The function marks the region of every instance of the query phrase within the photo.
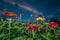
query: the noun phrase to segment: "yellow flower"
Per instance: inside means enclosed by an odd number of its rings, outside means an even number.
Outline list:
[[[42,17],[37,18],[41,21],[44,21],[46,19]]]
[[[38,17],[38,18],[35,19],[37,20],[44,21],[46,19],[42,17]]]

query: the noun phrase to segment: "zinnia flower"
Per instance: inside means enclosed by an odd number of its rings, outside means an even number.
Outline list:
[[[34,26],[32,24],[28,24],[26,28],[28,30],[32,30],[32,26]]]
[[[52,27],[57,27],[59,25],[58,22],[49,22],[49,24],[48,25]]]
[[[36,20],[39,20],[39,16],[35,16]]]
[[[12,12],[4,12],[5,15],[10,16],[16,16],[16,14]]]
[[[40,17],[36,17],[36,20],[44,21],[45,19],[46,18]]]
[[[46,27],[45,27],[43,28],[41,29],[45,31],[46,31]]]
[[[37,32],[38,26],[34,25],[33,24],[32,30],[35,30],[33,31]]]
[[[44,21],[45,19],[46,18],[40,17],[39,16],[39,20]]]
[[[37,32],[38,26],[30,24],[25,28],[28,30],[35,30],[33,31]]]

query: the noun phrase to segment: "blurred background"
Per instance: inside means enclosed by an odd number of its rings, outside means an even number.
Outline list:
[[[31,14],[34,18],[35,15],[40,15],[44,17],[45,17],[46,21],[52,19],[60,20],[60,0],[0,0],[0,18],[6,19],[8,17],[5,15],[4,14],[5,11],[12,12],[16,13],[14,14],[20,15],[22,13],[23,14],[22,19],[23,20],[28,20],[26,19],[30,18]]]

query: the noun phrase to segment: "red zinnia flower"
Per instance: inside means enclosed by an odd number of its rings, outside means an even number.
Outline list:
[[[33,29],[36,33],[37,32],[38,26],[37,27],[36,25],[32,27],[32,31]]]
[[[58,22],[49,22],[49,26],[53,27],[57,27],[58,26]]]
[[[12,12],[4,12],[5,15],[10,16],[16,16],[16,14]]]
[[[32,24],[28,24],[26,28],[28,30],[32,30],[32,26],[34,26]]]
[[[37,32],[38,26],[30,24],[25,28],[28,30],[35,30],[33,31]]]

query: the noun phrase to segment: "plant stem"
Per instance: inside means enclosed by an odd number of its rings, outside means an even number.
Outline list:
[[[10,17],[9,22],[9,40],[10,40],[10,33],[11,25],[11,21],[12,19]]]
[[[32,31],[33,39],[35,36],[34,30],[33,29]]]
[[[21,14],[20,16],[20,24],[21,22]]]
[[[38,25],[38,19],[37,21],[37,27]]]

